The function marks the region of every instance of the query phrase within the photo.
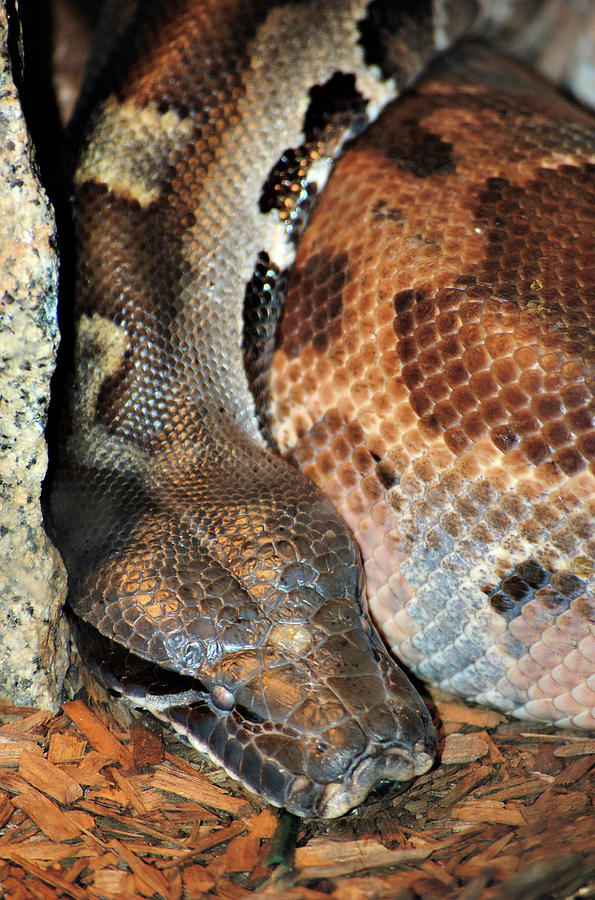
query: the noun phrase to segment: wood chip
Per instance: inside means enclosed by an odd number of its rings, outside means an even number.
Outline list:
[[[591,754],[586,756],[575,759],[560,772],[554,779],[556,784],[561,785],[569,785],[574,783],[584,776],[595,764],[595,756]]]
[[[587,754],[595,754],[595,740],[584,740],[565,744],[554,751],[554,755],[558,757],[570,757],[581,756]]]
[[[58,889],[59,893],[58,896],[74,898],[72,900],[88,900],[88,895],[86,891],[77,886],[72,885],[65,879],[43,868],[38,865],[15,854],[14,861],[19,863],[22,869],[31,874],[36,876],[40,881]],[[37,896],[40,896],[38,888]],[[17,896],[12,893],[11,897]]]
[[[10,819],[15,808],[8,794],[3,791],[0,791],[0,830],[4,827]]]
[[[494,771],[491,766],[480,765],[473,769],[456,783],[454,787],[446,793],[439,801],[439,805],[446,808],[455,804],[461,799],[484,783],[484,782],[493,777]]]
[[[51,840],[60,841],[70,840],[80,836],[82,832],[71,816],[67,816],[55,803],[43,794],[31,787],[22,793],[13,798],[13,804],[24,812]]]
[[[240,833],[246,830],[247,826],[243,823],[239,822],[234,822],[227,827],[211,833],[199,839],[194,842],[192,848],[188,853],[183,855],[186,858],[190,858],[222,844],[233,838]],[[178,857],[175,864],[180,862],[181,857]]]
[[[52,717],[50,712],[43,710],[34,710],[19,720],[0,727],[0,733],[25,733],[37,728],[46,722]]]
[[[61,803],[65,804],[72,803],[84,795],[79,783],[59,768],[38,754],[27,751],[21,755],[18,771],[20,776],[31,784]]]
[[[12,859],[15,854],[27,859],[55,862],[68,858],[76,858],[81,857],[85,860],[97,855],[97,844],[86,840],[77,845],[60,843],[55,841],[41,839],[37,836],[26,841],[20,841],[16,847],[6,846],[0,848],[0,856]]]
[[[258,855],[260,847],[260,839],[253,834],[248,835],[240,835],[229,842],[227,846],[225,861],[226,871],[231,872],[250,872]]]
[[[137,767],[142,767],[150,765],[158,765],[164,758],[164,749],[161,734],[156,729],[149,716],[141,716],[133,722],[130,728],[130,733],[132,753]]]
[[[145,894],[150,897],[155,893],[163,895],[168,895],[167,879],[163,873],[154,867],[147,865],[141,860],[126,846],[120,841],[116,840],[112,840],[109,845],[115,854],[125,861],[133,873],[136,889],[141,893]]]
[[[480,726],[486,728],[495,727],[506,720],[506,717],[496,711],[464,704],[451,702],[442,702],[440,705],[440,713],[443,721],[452,721],[458,723]]]
[[[117,760],[113,757],[90,750],[83,758],[73,774],[77,781],[82,785],[95,786],[106,786],[109,784],[108,780],[100,771],[107,766],[114,764]]]
[[[270,809],[265,809],[251,820],[251,833],[260,838],[272,838],[276,830],[278,818]]]
[[[332,877],[379,867],[403,865],[426,859],[432,851],[426,848],[390,850],[374,839],[364,839],[339,843],[339,842],[322,839],[311,841],[306,847],[298,848],[295,854],[295,867],[307,871],[309,877]]]
[[[205,867],[197,865],[193,865],[184,869],[182,875],[182,879],[187,897],[199,897],[206,896],[211,889],[215,886],[215,878]]]
[[[79,762],[84,756],[87,745],[87,741],[73,734],[54,733],[51,735],[48,753],[48,761],[55,764]]]
[[[26,752],[37,752],[41,757],[42,751],[38,746],[30,741],[26,741],[14,739],[9,739],[5,740],[0,740],[0,766],[5,766],[18,765],[22,754]]]
[[[490,741],[486,731],[467,734],[452,734],[446,737],[441,757],[442,764],[448,765],[472,762],[485,756],[490,752]]]
[[[460,805],[456,809],[456,817],[462,821],[471,822],[483,822],[495,824],[520,825],[525,825],[525,820],[520,809],[495,801],[478,801]]]
[[[134,874],[118,869],[109,868],[99,869],[95,876],[93,883],[94,891],[100,894],[110,897],[121,897],[126,894],[134,895],[135,885],[135,878]]]
[[[125,778],[115,767],[108,772],[118,785],[131,806],[139,813],[147,816],[149,812],[143,801],[141,794],[134,786],[129,779]]]
[[[183,776],[175,772],[160,769],[152,774],[150,783],[152,787],[164,791],[171,792],[214,808],[220,810],[241,815],[249,811],[250,806],[245,799],[230,795],[210,782],[207,778],[195,770],[193,777]]]
[[[529,798],[536,794],[542,793],[549,785],[548,779],[544,776],[541,777],[512,779],[505,784],[495,783],[479,788],[475,793],[477,797],[488,796],[492,799],[502,801],[518,798]]]
[[[63,704],[63,708],[66,713],[89,742],[97,751],[106,755],[115,757],[127,768],[132,768],[134,763],[131,754],[106,727],[88,708],[82,701],[76,700]]]

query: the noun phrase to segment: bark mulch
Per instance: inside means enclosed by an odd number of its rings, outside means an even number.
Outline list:
[[[289,900],[362,900],[366,898],[487,900],[595,897],[595,841],[592,814],[595,741],[584,735],[508,721],[498,713],[465,705],[439,694],[434,697],[441,728],[441,763],[398,798],[329,823],[303,821],[263,806],[146,716],[133,716],[119,704],[109,706],[94,692],[66,703],[59,715],[0,702],[0,898],[14,900],[106,898],[112,900],[279,897]]]

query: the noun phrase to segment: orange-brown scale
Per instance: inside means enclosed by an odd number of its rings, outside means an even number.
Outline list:
[[[371,606],[394,650],[422,676],[519,714],[595,726],[593,610],[584,586],[593,572],[592,520],[594,439],[589,386],[592,363],[595,196],[593,181],[595,153],[591,120],[513,70],[512,88],[462,87],[456,77],[432,82],[390,111],[339,163],[301,245],[291,283],[272,375],[273,414],[278,442],[329,495],[355,531],[363,551]],[[511,601],[511,613],[505,617],[490,597],[518,566],[533,559],[554,578],[578,576],[578,588],[568,596],[544,586]]]

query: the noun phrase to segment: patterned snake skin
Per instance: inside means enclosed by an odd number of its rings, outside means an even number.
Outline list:
[[[392,794],[433,764],[436,737],[429,713],[368,620],[361,552],[372,613],[396,655],[424,679],[519,716],[587,728],[593,726],[595,652],[587,588],[592,571],[588,503],[593,496],[587,386],[595,267],[593,251],[595,141],[592,121],[516,67],[478,49],[466,49],[351,142],[457,36],[531,15],[536,4],[508,2],[399,3],[376,0],[145,0],[120,19],[111,47],[101,52],[84,103],[96,105],[84,132],[73,187],[77,248],[75,365],[50,508],[70,577],[69,605],[80,651],[105,686],[164,719],[251,790],[301,816],[335,817],[371,798]],[[306,228],[306,223],[338,153],[345,150]],[[313,481],[275,451],[273,437]]]

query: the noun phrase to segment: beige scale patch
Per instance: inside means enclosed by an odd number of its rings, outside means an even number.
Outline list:
[[[131,100],[121,103],[111,96],[104,104],[99,121],[93,132],[93,137],[78,167],[75,180],[78,185],[88,182],[104,184],[117,195],[129,200],[137,201],[145,209],[159,197],[165,161],[177,152],[188,138],[193,128],[193,118],[181,119],[175,111],[171,110],[161,114],[154,106],[140,108]]]

